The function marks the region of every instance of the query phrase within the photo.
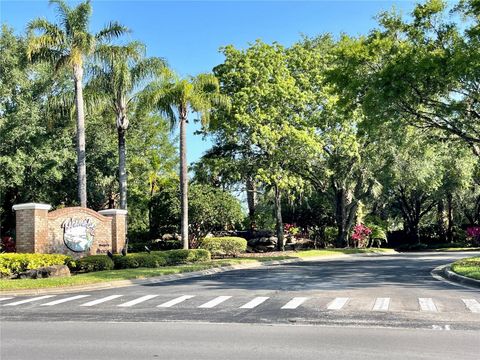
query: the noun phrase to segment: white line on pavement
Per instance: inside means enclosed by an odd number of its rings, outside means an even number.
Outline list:
[[[57,295],[46,295],[38,297],[32,298],[31,298],[15,302],[6,304],[3,306],[14,306],[26,303],[37,301],[56,296]]]
[[[40,305],[42,306],[51,306],[63,303],[90,296],[91,295],[79,295],[71,297],[70,297],[58,300],[57,300]]]
[[[420,309],[421,311],[438,312],[438,310],[433,301],[432,298],[419,298],[418,300],[420,307]]]
[[[80,305],[80,306],[84,306],[88,307],[92,306],[109,301],[123,296],[124,295],[112,295],[100,299],[88,302]]]
[[[154,298],[160,295],[146,295],[131,301],[118,305],[120,307],[130,307],[143,302]]]
[[[295,309],[307,300],[310,298],[306,297],[294,297],[294,298],[284,305],[281,309]]]
[[[375,311],[388,311],[390,303],[390,298],[376,298],[376,300],[372,310]]]
[[[250,309],[254,308],[259,305],[266,301],[270,297],[257,297],[255,298],[249,302],[240,307],[240,308],[245,309]]]
[[[476,313],[480,313],[480,304],[477,300],[473,299],[462,299],[462,300],[468,309],[472,312]]]
[[[199,306],[197,307],[200,308],[212,308],[221,303],[232,297],[230,296],[220,296],[210,301]]]
[[[331,302],[328,304],[327,309],[332,310],[338,310],[342,309],[345,304],[349,301],[349,298],[344,298],[340,297],[342,298],[336,298]]]
[[[2,297],[4,298],[0,298],[0,301],[3,301],[13,299],[13,297]]]
[[[194,295],[184,295],[177,298],[171,300],[162,304],[161,304],[156,307],[168,308],[180,303],[186,300],[190,299],[194,297]]]

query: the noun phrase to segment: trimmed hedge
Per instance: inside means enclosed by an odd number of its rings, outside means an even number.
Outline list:
[[[192,250],[185,250],[156,251],[149,253],[137,253],[127,254],[127,256],[115,255],[113,259],[116,269],[139,268],[139,267],[154,268],[165,266],[171,266],[181,264],[193,263],[209,261],[211,259],[210,254],[207,250],[196,249]]]
[[[113,261],[114,261],[115,269],[140,268],[138,267],[155,268],[163,266],[167,264],[166,260],[162,257],[154,254],[142,253],[135,253],[131,254],[127,254],[127,256],[118,255],[114,255]]]
[[[227,256],[236,256],[241,253],[246,251],[247,246],[247,242],[244,238],[236,237],[213,237],[211,238],[206,238],[201,241],[200,247],[209,251],[213,257]]]
[[[165,259],[167,265],[172,265],[193,263],[200,262],[211,261],[211,255],[209,251],[202,249],[188,249],[190,250],[182,249],[178,249],[176,250],[170,250],[158,252],[152,252],[152,254],[159,256]]]
[[[42,267],[67,264],[71,262],[72,258],[66,255],[58,254],[45,254],[13,253],[0,254],[0,277],[9,277],[25,271]]]
[[[71,269],[77,272],[90,272],[106,270],[110,270],[114,269],[114,263],[112,259],[105,255],[90,255],[92,256],[87,256],[75,261],[70,263],[69,266]]]

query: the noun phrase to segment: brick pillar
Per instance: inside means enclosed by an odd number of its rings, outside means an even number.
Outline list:
[[[127,210],[115,209],[109,209],[105,210],[102,210],[97,213],[112,218],[112,253],[120,253],[125,246],[126,238],[126,230]]]
[[[44,252],[48,239],[48,210],[50,210],[51,206],[47,204],[29,203],[13,205],[12,209],[16,212],[16,253],[40,253]]]

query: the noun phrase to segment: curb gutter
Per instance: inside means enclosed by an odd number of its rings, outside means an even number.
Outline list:
[[[0,291],[0,295],[19,296],[68,293],[80,292],[98,290],[110,289],[124,287],[135,285],[155,284],[178,280],[212,275],[229,271],[245,269],[265,267],[300,262],[304,262],[324,260],[330,260],[342,258],[364,256],[388,256],[395,255],[395,253],[367,253],[365,254],[342,254],[327,256],[289,259],[247,263],[223,266],[199,271],[190,272],[152,277],[142,279],[120,280],[83,285],[34,289],[16,290],[8,290]]]
[[[448,265],[443,265],[436,268],[432,270],[431,275],[438,280],[446,281],[450,283],[458,286],[462,286],[470,288],[480,288],[480,280],[469,278],[458,274],[452,271],[450,265],[452,264],[446,264]]]

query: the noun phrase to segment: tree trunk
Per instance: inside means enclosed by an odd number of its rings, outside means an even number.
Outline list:
[[[83,69],[81,65],[75,65],[74,68],[75,95],[77,122],[77,167],[78,189],[78,196],[81,207],[87,207],[87,193],[86,170],[85,132],[84,104],[83,97],[83,86],[82,82],[83,78]]]
[[[250,230],[255,232],[256,228],[255,211],[257,201],[256,190],[256,185],[255,180],[250,177],[248,177],[246,181],[247,199],[249,218],[250,226]]]
[[[452,195],[448,193],[447,198],[447,240],[448,242],[452,242],[454,241],[453,236],[453,202]]]
[[[276,222],[277,244],[277,250],[280,251],[284,251],[284,233],[282,216],[281,207],[281,193],[279,188],[278,185],[275,185],[275,208]]]
[[[437,204],[437,222],[439,234],[440,241],[442,242],[446,242],[447,241],[448,223],[448,216],[445,209],[445,204],[443,199],[440,199]]]
[[[336,190],[335,198],[335,202],[337,230],[338,232],[336,242],[336,247],[343,247],[348,246],[348,234],[347,225],[346,202],[346,197],[345,190],[343,188]]]
[[[186,112],[184,109],[180,109],[180,177],[181,203],[181,237],[183,244],[184,249],[189,249],[188,230],[188,174],[186,154],[187,149],[186,146],[186,124],[187,126]]]
[[[125,135],[126,131],[122,128],[118,128],[118,141],[119,163],[119,176],[120,198],[120,208],[127,210],[127,181],[126,158],[126,142]]]

